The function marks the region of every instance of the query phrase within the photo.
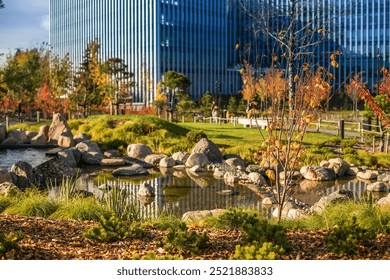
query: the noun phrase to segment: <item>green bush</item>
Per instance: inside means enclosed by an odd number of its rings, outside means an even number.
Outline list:
[[[204,131],[200,131],[194,130],[193,131],[189,131],[186,135],[186,137],[190,142],[195,143],[199,142],[202,138],[207,138],[207,136]]]
[[[128,224],[121,220],[117,217],[113,215],[108,219],[102,216],[99,221],[100,225],[92,227],[86,231],[83,235],[86,238],[94,240],[101,242],[115,242],[130,236],[131,235]]]
[[[355,138],[350,138],[346,139],[342,139],[340,142],[340,146],[343,148],[351,148],[357,144],[358,142],[359,141]]]
[[[347,147],[342,150],[342,155],[356,155],[356,157],[358,153],[357,153],[356,149],[355,149],[351,147]]]
[[[237,260],[277,260],[281,259],[281,256],[286,252],[283,248],[277,245],[275,245],[271,242],[265,242],[261,244],[258,242],[253,242],[252,244],[243,246],[239,245],[236,246],[235,253],[232,259]]]
[[[205,233],[202,235],[197,234],[195,231],[189,231],[186,224],[182,222],[178,225],[174,225],[169,228],[166,236],[164,236],[163,245],[165,250],[176,252],[180,254],[187,253],[199,254],[199,249],[203,249],[207,246],[209,239],[208,235]]]
[[[241,209],[233,209],[226,212],[219,216],[219,223],[224,226],[229,228],[238,229],[242,232],[242,239],[244,243],[258,242],[260,245],[266,242],[272,242],[276,245],[279,245],[286,249],[290,247],[285,236],[283,228],[279,225],[271,224],[269,220],[258,216],[257,213],[249,212],[245,211]]]
[[[330,250],[335,253],[341,255],[350,255],[354,254],[358,250],[360,246],[369,246],[370,242],[376,237],[375,231],[371,229],[366,229],[358,225],[356,221],[356,216],[351,219],[345,220],[333,227],[325,237],[325,240]]]
[[[19,232],[11,232],[7,235],[4,235],[1,231],[0,233],[0,259],[7,259],[9,255],[19,248],[18,243],[18,242],[24,238],[23,234]]]

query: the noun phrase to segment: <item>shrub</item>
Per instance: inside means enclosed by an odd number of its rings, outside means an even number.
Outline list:
[[[325,237],[325,240],[328,246],[331,251],[337,254],[344,255],[342,254],[350,255],[354,254],[360,246],[365,246],[369,245],[370,241],[374,239],[376,235],[374,231],[370,229],[366,229],[360,226],[356,222],[356,217],[351,218],[342,222],[333,227]]]
[[[345,155],[357,155],[357,153],[356,149],[355,149],[351,147],[347,147],[343,149],[342,154]]]
[[[14,199],[13,199],[9,197],[5,197],[0,195],[0,213],[2,213],[4,211],[14,203]]]
[[[358,143],[358,140],[355,138],[349,138],[347,139],[342,139],[340,142],[340,146],[344,148],[351,148]]]
[[[190,142],[195,143],[199,142],[202,138],[207,138],[207,136],[204,131],[200,131],[194,130],[193,131],[189,131],[186,135],[186,137]]]
[[[23,234],[19,232],[11,232],[7,235],[4,235],[1,231],[0,233],[0,259],[5,259],[10,258],[10,254],[11,255],[19,248],[18,243],[18,242],[24,238]]]
[[[189,231],[186,224],[182,221],[179,225],[171,226],[168,230],[168,232],[163,241],[165,249],[169,251],[174,251],[180,254],[187,253],[192,253],[196,254],[200,251],[198,250],[206,248],[209,239],[207,234],[199,235],[194,231]]]
[[[86,238],[94,240],[101,242],[114,242],[125,238],[130,236],[132,234],[129,230],[129,226],[124,222],[117,217],[113,215],[108,219],[102,216],[99,221],[100,225],[92,227],[86,231],[83,235]]]
[[[275,245],[271,242],[265,242],[261,244],[258,242],[253,242],[252,244],[244,246],[238,245],[236,246],[235,253],[232,259],[237,260],[277,260],[281,259],[281,256],[286,252],[283,248],[277,245]]]

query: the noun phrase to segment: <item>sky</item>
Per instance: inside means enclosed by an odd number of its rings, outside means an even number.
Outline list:
[[[7,54],[16,49],[28,49],[41,46],[42,42],[49,42],[49,0],[3,0],[5,7],[4,9],[0,9],[0,54]],[[0,66],[4,61],[4,55],[0,57]]]

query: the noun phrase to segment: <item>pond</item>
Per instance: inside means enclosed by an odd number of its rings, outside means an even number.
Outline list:
[[[19,161],[24,161],[30,163],[34,167],[42,163],[47,160],[46,153],[49,149],[39,149],[25,148],[23,149],[0,149],[0,169],[5,169],[9,170],[13,164]]]
[[[81,189],[91,192],[100,197],[103,192],[99,186],[118,186],[129,194],[129,198],[138,208],[142,218],[156,218],[162,213],[172,214],[179,217],[188,211],[203,210],[208,210],[220,208],[225,209],[233,207],[244,207],[256,210],[261,212],[266,216],[270,216],[274,208],[262,205],[262,199],[247,187],[243,186],[231,187],[225,184],[223,180],[216,179],[208,174],[200,176],[188,173],[184,170],[170,170],[164,170],[163,174],[157,171],[152,176],[129,179],[127,178],[114,178],[107,169],[96,172],[86,173],[80,177],[78,184]],[[302,181],[298,187],[294,198],[302,202],[312,205],[322,197],[340,189],[352,191],[355,200],[364,200],[367,196],[366,187],[368,182],[361,181],[356,180],[347,180],[327,182],[312,182]],[[146,182],[153,186],[156,196],[149,201],[142,201],[138,196],[138,192],[139,186],[142,182]]]

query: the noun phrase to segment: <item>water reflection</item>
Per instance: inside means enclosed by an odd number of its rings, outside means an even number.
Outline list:
[[[273,209],[262,205],[261,198],[248,188],[243,186],[232,187],[225,185],[224,181],[216,179],[209,173],[197,174],[189,173],[185,170],[164,169],[163,172],[155,171],[153,175],[148,177],[130,178],[114,178],[107,170],[81,177],[79,183],[84,189],[101,196],[103,191],[98,187],[103,185],[112,187],[116,186],[126,191],[130,199],[139,209],[140,213],[143,218],[156,218],[162,213],[166,213],[173,214],[179,217],[187,211],[204,210],[208,210],[220,208],[225,209],[232,207],[245,207],[258,210],[268,217]],[[354,180],[342,180],[326,182],[301,181],[297,187],[294,198],[309,205],[313,205],[322,197],[338,190],[349,190],[353,193],[355,200],[360,201],[367,197],[366,187],[368,182],[352,179]],[[153,186],[156,194],[154,198],[146,200],[141,200],[138,196],[138,190],[140,183],[145,181]],[[379,194],[373,199],[378,199],[386,194]]]

